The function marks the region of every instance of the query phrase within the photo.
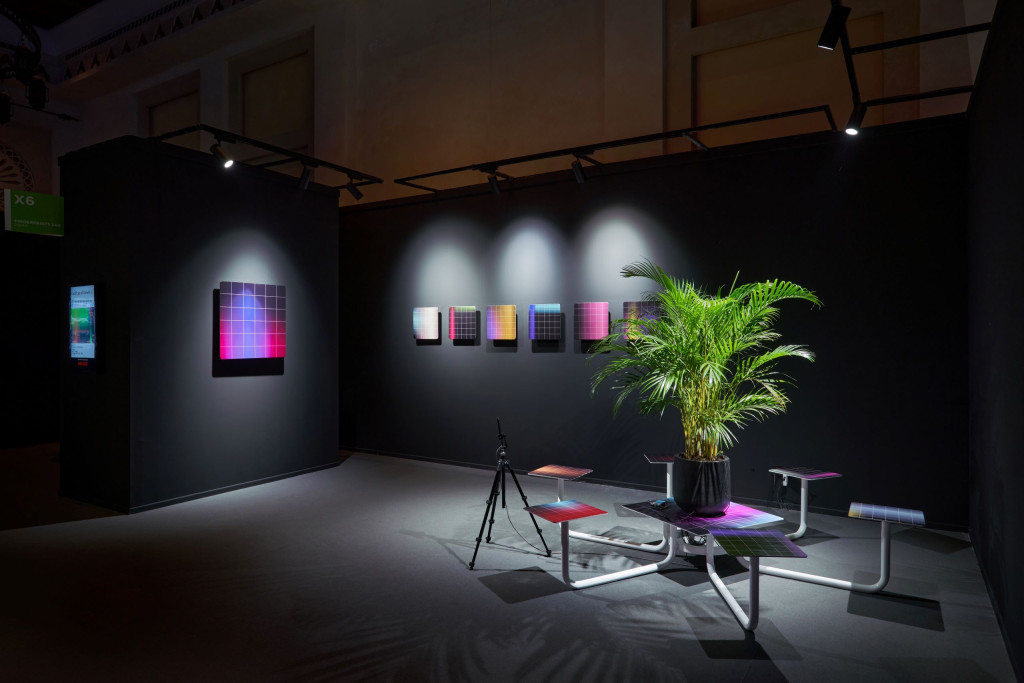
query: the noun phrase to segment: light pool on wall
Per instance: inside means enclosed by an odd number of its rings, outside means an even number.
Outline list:
[[[529,309],[529,335],[531,340],[561,340],[561,312],[559,303],[552,304],[530,304]]]
[[[433,307],[415,307],[413,310],[413,331],[415,339],[420,340],[435,340],[439,339],[438,319],[439,315],[439,308],[435,306]]]
[[[222,281],[220,285],[220,359],[284,358],[286,354],[286,291],[283,285]]]
[[[516,340],[516,305],[489,305],[487,308],[487,338],[493,340]]]
[[[576,338],[580,340],[596,340],[604,338],[609,332],[609,303],[605,302],[583,302],[575,304],[574,317]]]
[[[476,311],[476,306],[449,306],[449,339],[454,340],[471,340],[476,339],[477,334]]]

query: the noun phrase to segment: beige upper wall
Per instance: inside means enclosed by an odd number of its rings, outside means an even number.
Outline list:
[[[694,122],[831,102],[838,125],[850,113],[841,53],[824,54],[810,43],[805,65],[797,59],[790,75],[785,60],[794,61],[794,42],[819,31],[828,13],[828,0],[737,0],[717,6],[686,0],[442,0],[414,3],[404,0],[346,0],[330,1],[248,0],[222,19],[210,17],[201,28],[134,52],[52,91],[58,101],[64,89],[82,120],[77,124],[58,122],[53,127],[52,159],[71,150],[124,134],[142,134],[140,103],[147,92],[193,73],[199,74],[199,106],[204,124],[227,129],[233,119],[230,64],[303,35],[313,35],[314,156],[383,177],[388,183],[365,187],[365,202],[417,193],[389,181],[397,177],[508,157],[684,127]],[[911,48],[855,58],[870,96],[891,95],[956,84],[973,77],[977,44],[962,38],[950,55]],[[988,19],[995,0],[847,0],[856,26],[866,26],[864,35],[887,40]],[[935,102],[928,108],[913,102],[874,113],[875,122],[900,120],[964,105]],[[632,158],[686,148],[686,143],[654,144],[599,153],[602,161]],[[513,175],[568,168],[569,158],[501,169]],[[438,187],[483,182],[481,173],[434,180]],[[320,169],[314,179],[329,184],[342,184],[345,176]],[[750,131],[708,139],[718,144],[750,138]],[[826,90],[808,72],[838,74]],[[764,136],[802,131],[791,126],[767,127]]]

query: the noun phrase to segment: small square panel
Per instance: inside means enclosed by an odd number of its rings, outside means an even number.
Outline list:
[[[607,513],[605,511],[575,500],[567,500],[528,507],[525,510],[550,522],[558,523]]]
[[[477,315],[475,306],[451,306],[449,309],[449,339],[456,340],[474,340],[477,336]]]
[[[609,332],[609,302],[583,302],[575,304],[574,313],[576,338],[580,340],[598,340],[607,336]]]
[[[841,477],[841,474],[802,466],[789,466],[785,467],[778,467],[769,469],[770,473],[778,474],[799,479],[815,480]]]
[[[487,338],[493,340],[516,340],[516,305],[489,305],[487,308]]]
[[[627,301],[623,303],[623,318],[630,321],[654,320],[660,316],[660,306],[658,302],[654,301]],[[643,328],[642,324],[636,323],[628,323],[626,327],[626,333],[625,335],[627,339],[636,339],[640,336],[636,332],[642,332]]]
[[[847,516],[857,518],[894,523],[911,526],[925,526],[925,520],[923,512],[919,510],[852,502]]]
[[[278,286],[265,284],[228,281],[221,281],[220,286],[219,320],[220,324],[219,357],[224,359],[285,357],[286,345],[284,331],[273,339],[267,333],[267,320],[271,320],[270,310],[283,317],[285,304],[284,298],[272,299],[256,294]]]
[[[788,557],[807,558],[806,553],[777,530],[719,529],[712,531],[713,537],[728,555],[743,557]]]
[[[553,304],[530,304],[529,309],[529,327],[531,340],[561,340],[561,318],[560,303]]]
[[[529,472],[528,475],[533,476],[569,480],[574,480],[592,472],[592,469],[578,468],[569,466],[555,465],[547,465]]]
[[[413,330],[415,339],[420,340],[435,340],[439,339],[438,319],[439,312],[439,308],[435,306],[433,307],[415,307],[413,311]]]

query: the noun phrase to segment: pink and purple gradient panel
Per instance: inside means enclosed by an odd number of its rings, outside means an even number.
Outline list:
[[[605,514],[607,512],[576,500],[564,500],[525,508],[525,510],[550,522],[555,523],[566,522],[591,516]]]
[[[609,302],[583,302],[574,304],[574,313],[576,338],[580,340],[601,340],[609,334]]]
[[[219,357],[225,360],[261,358],[284,358],[286,354],[286,291],[283,285],[222,281],[220,285],[220,345]]]

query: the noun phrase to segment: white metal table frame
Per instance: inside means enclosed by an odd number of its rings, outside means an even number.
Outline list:
[[[716,590],[726,603],[742,628],[752,632],[758,624],[759,600],[759,557],[753,556],[743,565],[750,570],[748,589],[750,614],[743,610],[718,574],[714,561],[714,521],[707,518],[692,518],[694,522],[683,525],[662,520],[663,534],[663,545],[667,550],[665,558],[657,562],[585,579],[573,580],[570,574],[569,557],[569,542],[574,533],[569,530],[569,520],[559,521],[562,557],[561,564],[563,581],[573,589],[583,589],[629,578],[658,572],[667,567],[681,548],[684,554],[699,555],[702,551],[705,555],[707,571]],[[678,541],[678,529],[709,536],[703,547]],[[775,519],[766,522],[781,521],[780,517],[768,514]],[[573,503],[578,501],[558,501]],[[534,508],[533,514],[538,514]]]
[[[860,583],[818,575],[810,574],[772,566],[765,566],[760,569],[761,573],[774,576],[802,581],[855,592],[870,593],[877,593],[884,589],[890,579],[891,552],[890,533],[890,519],[870,516],[862,518],[880,522],[880,567],[878,580],[871,584]],[[920,523],[895,522],[912,526],[924,526],[924,519],[923,514],[916,510],[908,510],[920,515]],[[848,516],[857,517],[853,512],[856,506],[863,505],[859,503],[852,503]],[[881,508],[885,510],[907,510],[899,508]],[[740,563],[746,566],[743,560],[739,559]]]
[[[781,467],[769,469],[770,473],[782,475],[782,485],[787,486],[789,477],[800,479],[801,483],[800,524],[796,531],[784,535],[793,540],[801,538],[807,530],[807,519],[809,492],[809,480],[828,479],[842,477],[839,473],[814,470],[807,468],[796,468]],[[817,473],[810,476],[810,472]]]

